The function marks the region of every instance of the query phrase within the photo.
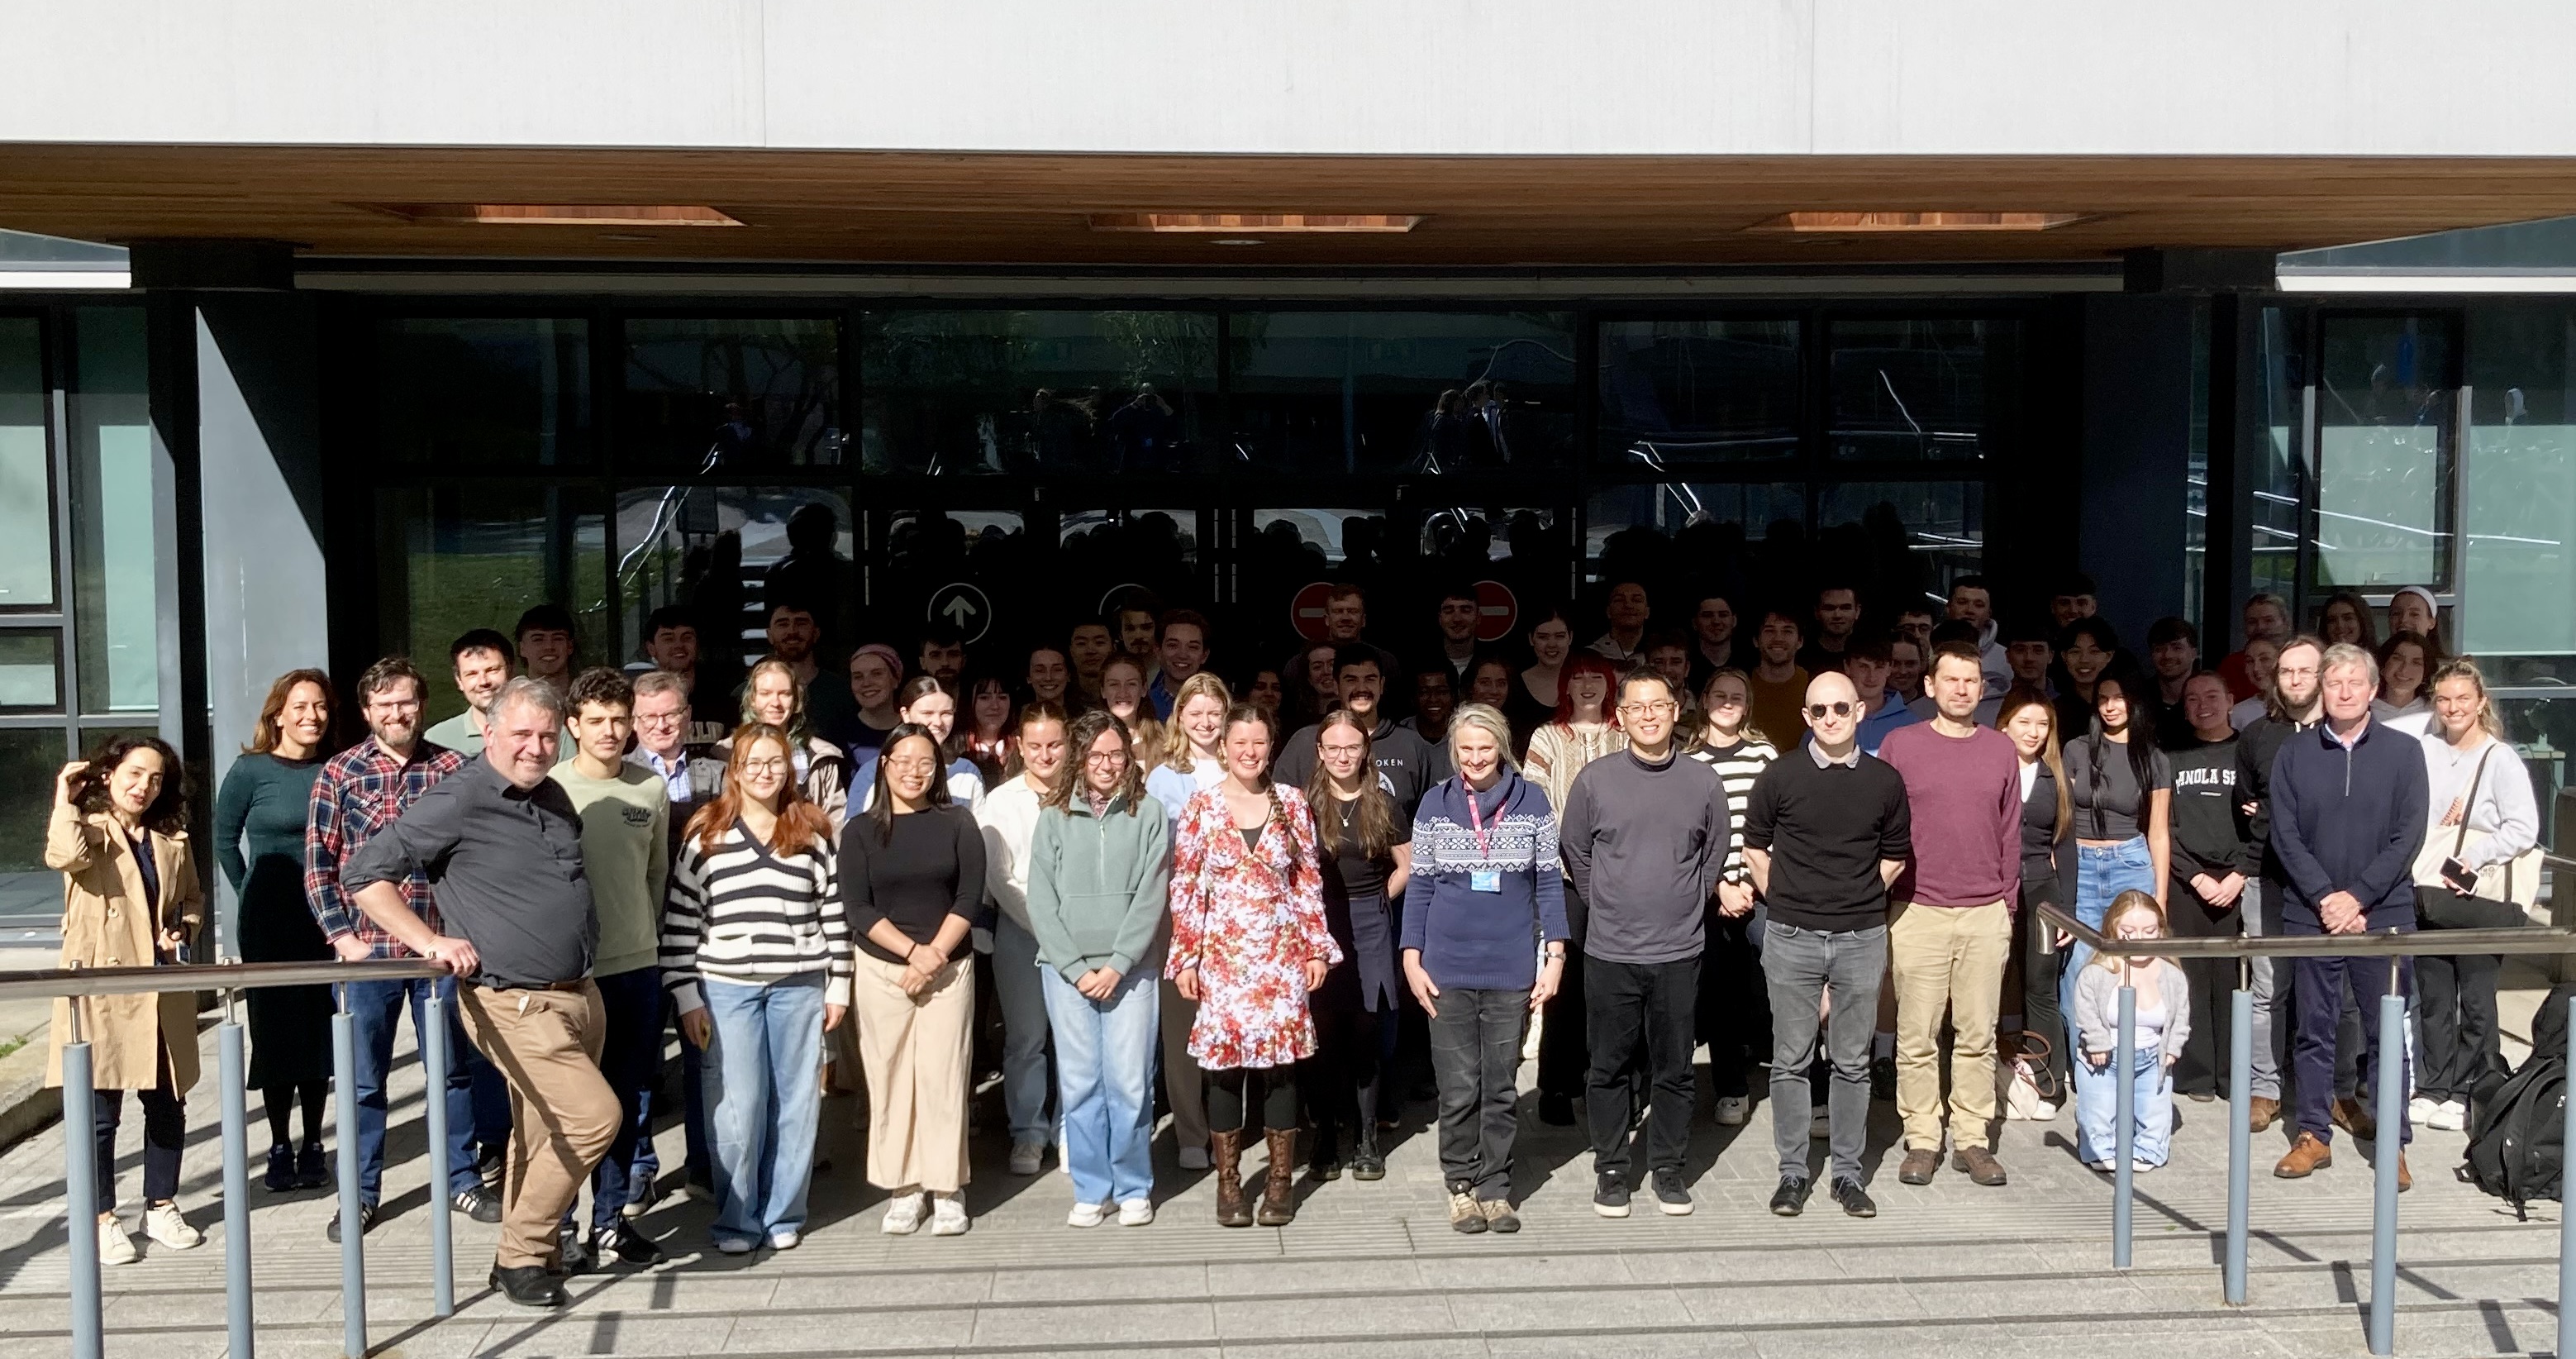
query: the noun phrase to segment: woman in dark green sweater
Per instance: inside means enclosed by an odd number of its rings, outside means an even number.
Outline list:
[[[251,740],[224,778],[214,812],[217,859],[237,899],[236,949],[244,962],[327,961],[333,956],[307,904],[304,889],[305,837],[308,807],[330,725],[331,686],[326,674],[304,668],[279,677],[265,700]],[[273,1136],[264,1184],[273,1191],[321,1186],[328,1178],[320,1132],[332,1066],[328,1040],[332,1003],[328,986],[254,988],[249,994],[250,1066],[247,1083],[262,1094]],[[289,1115],[301,1103],[305,1135],[299,1155],[289,1140]]]

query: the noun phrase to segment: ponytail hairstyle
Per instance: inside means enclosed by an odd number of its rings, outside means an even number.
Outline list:
[[[2423,696],[2429,700],[2433,691],[2440,683],[2455,679],[2465,679],[2476,689],[2479,702],[2478,724],[2491,737],[2501,740],[2505,734],[2502,722],[2489,692],[2481,669],[2472,658],[2460,657],[2446,661],[2428,677],[2423,687]]]
[[[1338,728],[1350,728],[1361,740],[1360,790],[1351,826],[1362,856],[1374,860],[1383,858],[1394,844],[1396,808],[1377,780],[1369,728],[1346,708],[1328,715],[1318,727],[1318,759],[1304,791],[1315,821],[1319,852],[1327,856],[1340,853],[1340,800],[1333,779],[1319,755],[1322,737]],[[1336,815],[1326,816],[1326,809],[1336,809]]]

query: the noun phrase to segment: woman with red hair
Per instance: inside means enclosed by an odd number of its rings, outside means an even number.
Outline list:
[[[1579,770],[1591,761],[1624,750],[1628,740],[1618,726],[1612,701],[1620,672],[1612,662],[1596,654],[1580,653],[1567,657],[1558,676],[1558,703],[1552,719],[1531,732],[1522,773],[1546,792],[1550,808],[1563,808]],[[1538,1079],[1541,1118],[1562,1127],[1574,1123],[1573,1100],[1584,1088],[1589,1060],[1581,961],[1587,909],[1567,879],[1565,902],[1571,933],[1561,987],[1543,1010]]]

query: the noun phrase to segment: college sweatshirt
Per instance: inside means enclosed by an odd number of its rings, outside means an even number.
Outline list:
[[[600,931],[592,974],[605,978],[656,964],[670,863],[669,809],[666,782],[648,769],[621,763],[610,778],[596,779],[581,774],[571,761],[557,765],[549,774],[564,790],[580,818],[583,872],[590,882]]]
[[[1441,988],[1525,990],[1535,983],[1538,955],[1545,942],[1569,939],[1556,818],[1542,789],[1508,769],[1492,788],[1474,795],[1477,811],[1471,815],[1468,790],[1458,776],[1443,780],[1426,792],[1412,824],[1413,861],[1401,918],[1401,949],[1420,951],[1422,966]],[[1475,876],[1481,871],[1494,872],[1496,891],[1475,891]],[[1478,846],[1474,815],[1481,815],[1486,844]]]
[[[1574,780],[1559,823],[1563,858],[1577,894],[1589,907],[1586,955],[1621,964],[1662,964],[1698,956],[1705,947],[1705,908],[1727,862],[1730,840],[1729,799],[1716,769],[1668,750],[1660,763],[1649,763],[1631,747],[1587,763]]]
[[[2340,739],[2324,723],[2297,734],[2281,746],[2270,773],[2272,850],[2289,883],[2283,906],[2284,922],[2319,927],[2318,901],[2336,890],[2358,897],[2372,931],[2413,925],[2415,905],[2412,864],[2427,828],[2428,780],[2420,739],[2368,721],[2350,743]]]

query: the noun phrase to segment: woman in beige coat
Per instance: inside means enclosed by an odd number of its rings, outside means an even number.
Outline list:
[[[159,966],[185,962],[204,925],[205,899],[187,835],[180,763],[171,748],[156,738],[127,736],[111,740],[95,759],[64,766],[48,827],[44,862],[64,874],[64,968]],[[48,1084],[60,1086],[62,1049],[70,1034],[71,1005],[80,1005],[81,1035],[91,1047],[101,1260],[112,1265],[132,1262],[138,1253],[114,1210],[114,1148],[126,1090],[138,1091],[144,1117],[144,1232],[158,1245],[185,1250],[202,1242],[175,1204],[185,1127],[184,1095],[198,1077],[194,992],[100,996],[55,1002]]]

